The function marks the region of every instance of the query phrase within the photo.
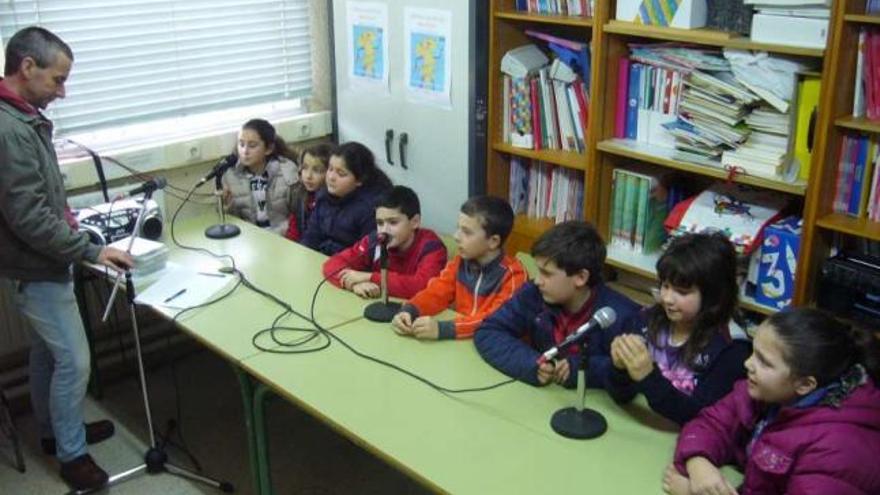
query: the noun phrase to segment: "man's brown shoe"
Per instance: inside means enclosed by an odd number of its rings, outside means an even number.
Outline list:
[[[84,491],[97,489],[105,485],[108,481],[108,474],[96,464],[89,454],[84,454],[68,462],[62,463],[60,473],[62,478],[76,491]]]
[[[115,425],[109,420],[100,420],[95,422],[85,424],[86,434],[86,440],[87,444],[93,444],[98,443],[111,437],[115,431]],[[41,438],[41,446],[44,454],[53,456],[56,455],[57,450],[55,438]]]

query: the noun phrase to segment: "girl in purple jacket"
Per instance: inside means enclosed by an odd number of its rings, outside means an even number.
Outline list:
[[[612,362],[607,387],[617,401],[629,400],[639,393],[643,394],[654,411],[681,425],[694,418],[702,408],[712,404],[729,393],[735,382],[746,375],[742,365],[752,351],[746,333],[732,320],[737,310],[739,293],[736,278],[736,254],[732,244],[723,234],[687,234],[673,240],[656,264],[660,284],[656,304],[644,312],[645,328],[632,328],[628,331],[642,330],[642,334],[624,334],[615,338],[610,347]]]
[[[771,316],[761,324],[754,341],[754,351],[746,363],[748,378],[737,383],[732,392],[686,425],[679,436],[674,462],[664,475],[663,488],[669,494],[736,494],[737,490],[721,475],[718,466],[734,464],[744,469],[744,479],[739,494],[807,494],[864,495],[880,493],[880,472],[877,468],[877,457],[880,452],[880,393],[875,384],[879,373],[877,340],[865,331],[851,327],[816,309],[799,308]]]

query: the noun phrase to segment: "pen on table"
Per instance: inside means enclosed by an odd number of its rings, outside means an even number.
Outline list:
[[[199,275],[210,276],[214,277],[225,278],[225,274],[206,272],[197,272]]]
[[[187,290],[185,287],[174,294],[166,298],[166,299],[162,302],[167,303],[178,297],[186,292]]]

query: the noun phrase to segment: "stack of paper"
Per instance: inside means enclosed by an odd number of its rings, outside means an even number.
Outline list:
[[[753,4],[757,12],[752,18],[751,37],[753,41],[811,48],[824,48],[826,44],[830,14],[831,0],[745,0],[745,4]]]
[[[136,237],[131,249],[130,253],[134,261],[134,267],[131,274],[135,277],[142,277],[163,269],[167,262],[169,250],[163,243]],[[110,246],[119,249],[123,251],[127,251],[132,237],[127,237],[110,244]]]

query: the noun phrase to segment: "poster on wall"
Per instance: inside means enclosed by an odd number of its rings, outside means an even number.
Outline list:
[[[348,60],[350,89],[362,90],[389,93],[388,24],[388,15],[387,4],[374,2],[347,2],[346,22],[349,39],[349,55]]]
[[[447,108],[451,108],[451,27],[452,17],[451,12],[437,9],[404,8],[404,44],[406,97],[408,101]]]

